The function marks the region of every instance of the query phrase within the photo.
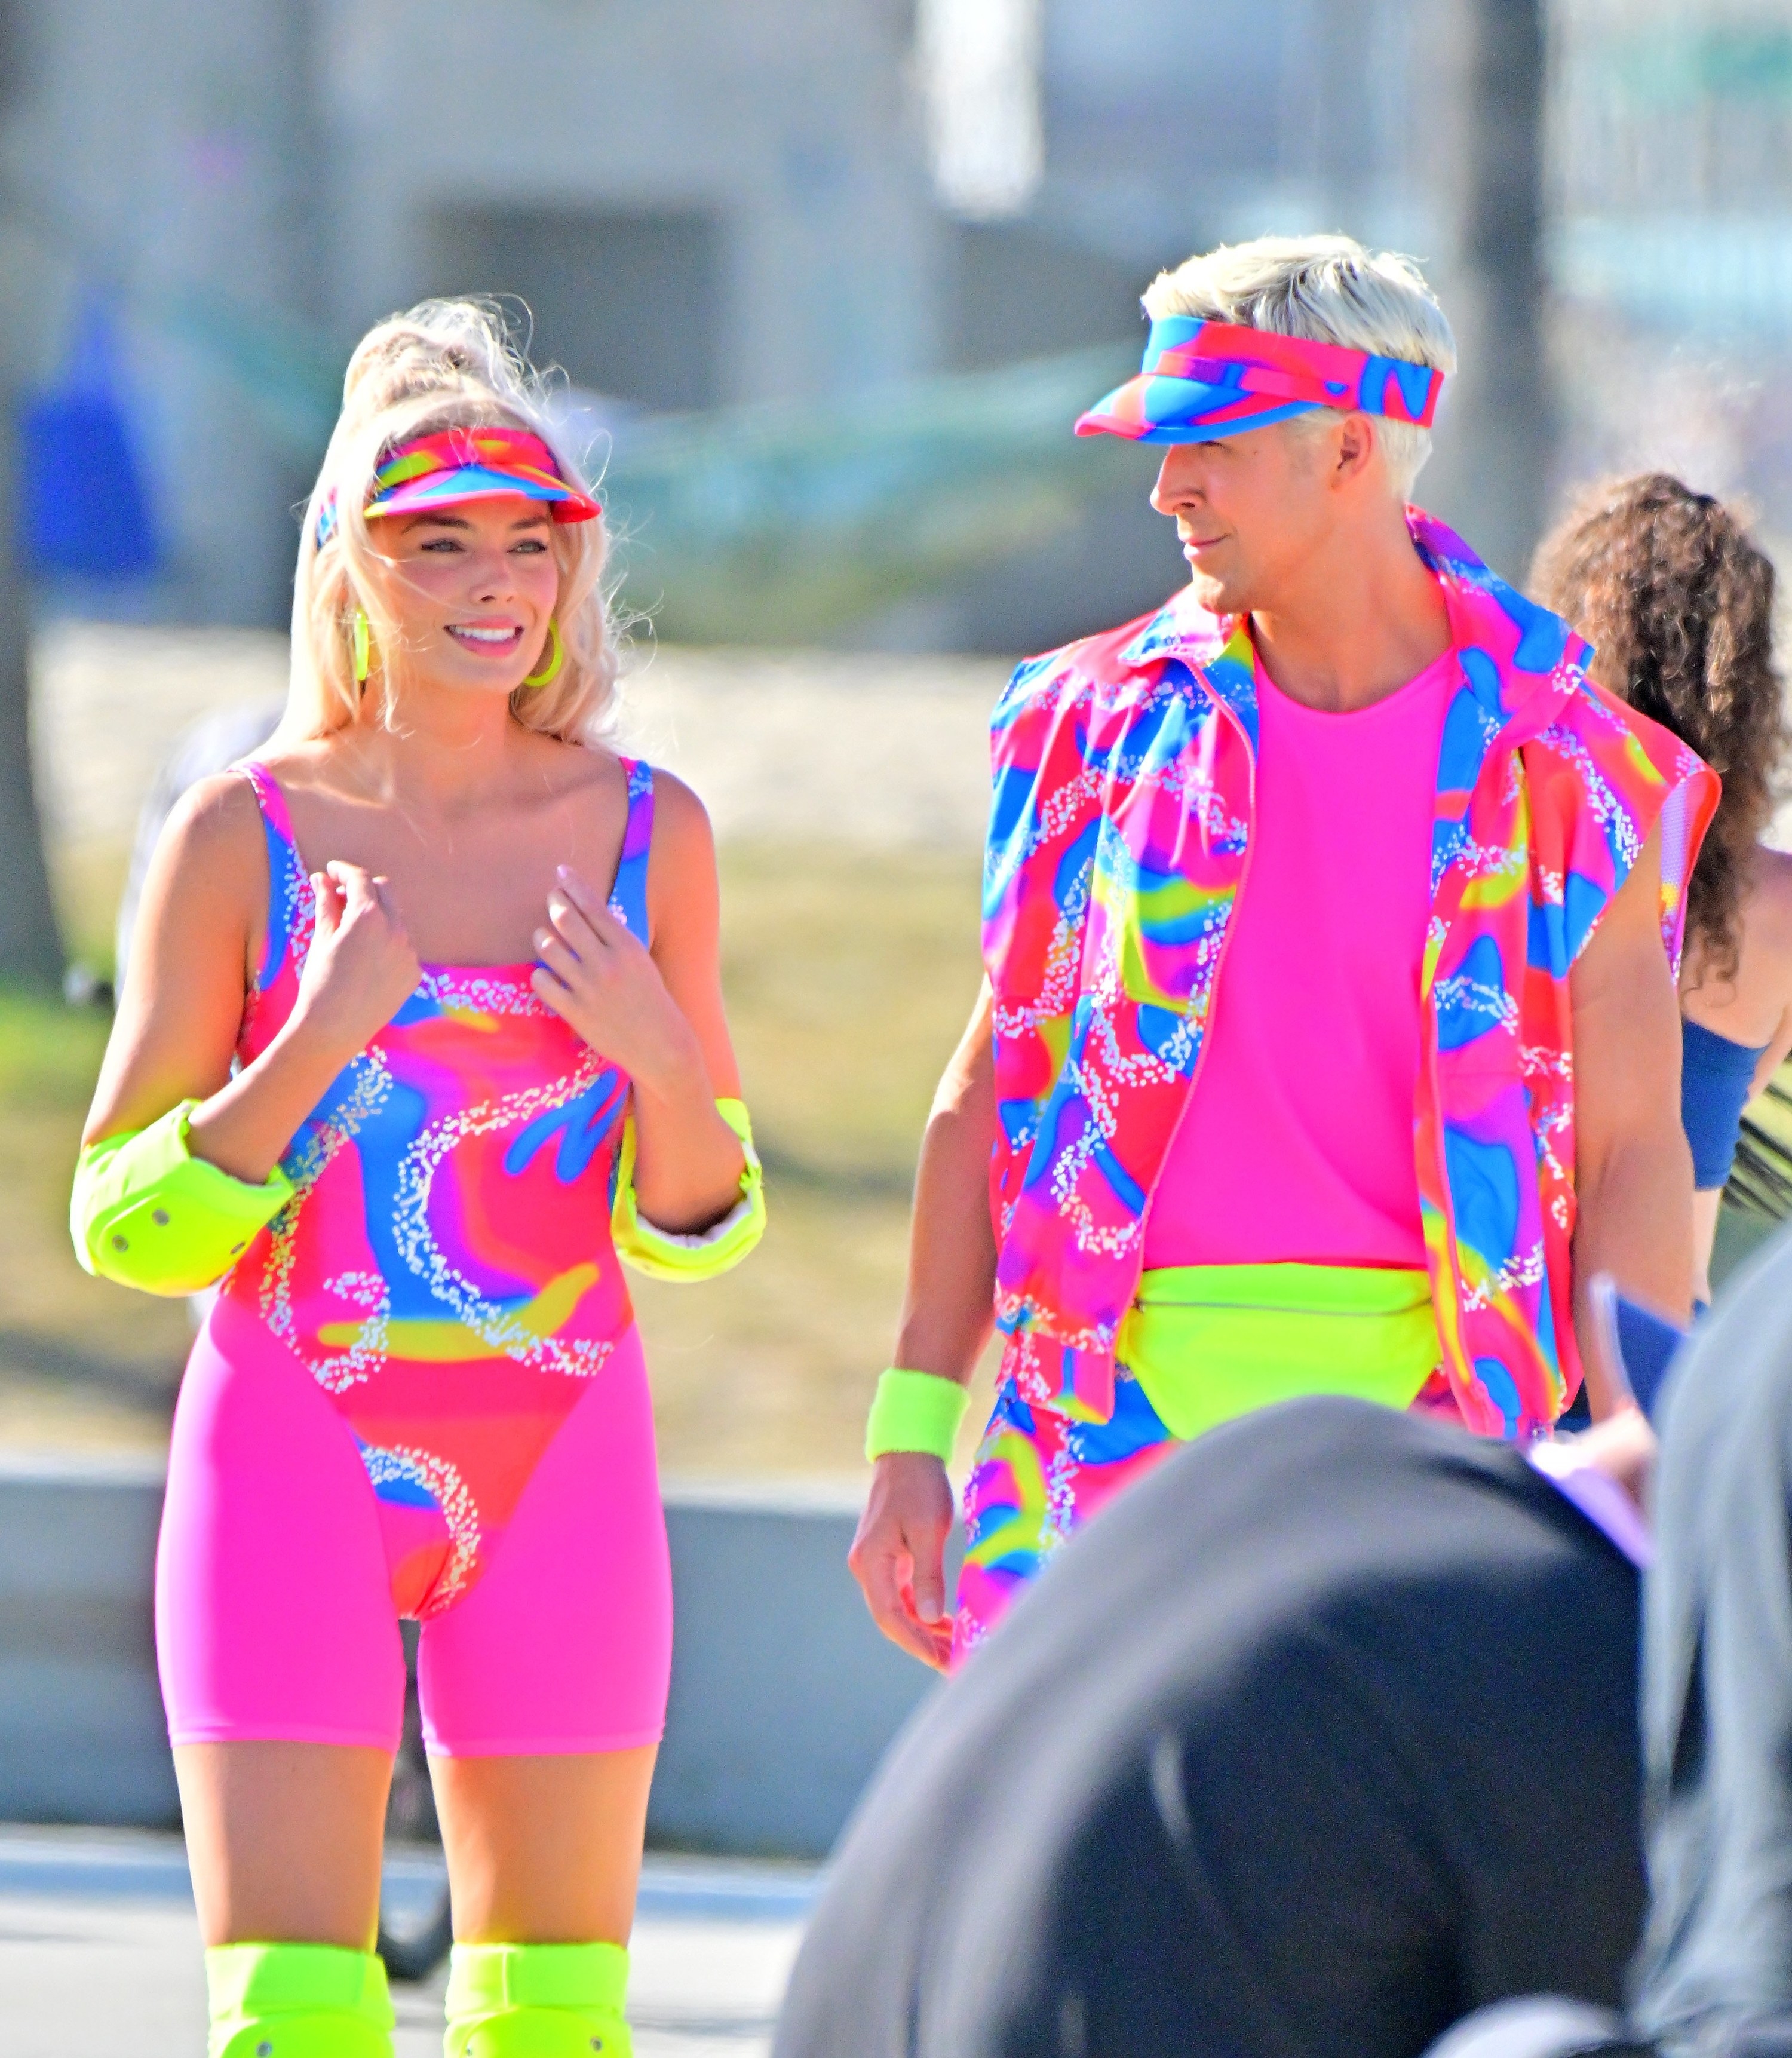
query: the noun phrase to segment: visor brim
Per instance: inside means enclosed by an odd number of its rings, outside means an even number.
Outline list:
[[[1130,440],[1158,444],[1188,443],[1222,439],[1318,410],[1320,403],[1305,401],[1267,401],[1239,389],[1148,374],[1136,375],[1077,419],[1074,431],[1079,435],[1111,434]]]
[[[572,523],[597,518],[602,513],[600,503],[562,482],[521,478],[484,467],[470,466],[435,473],[402,484],[366,510],[366,519],[419,512],[478,499],[517,495],[548,504],[555,522]]]

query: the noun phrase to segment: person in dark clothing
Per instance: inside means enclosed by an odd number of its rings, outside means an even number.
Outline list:
[[[1616,2000],[1643,1910],[1636,1700],[1640,1520],[1609,1477],[1548,1478],[1520,1452],[1393,1410],[1332,1397],[1299,1400],[1218,1428],[1163,1464],[1059,1555],[1003,1629],[915,1718],[848,1829],[795,1970],[773,2049],[783,2058],[1411,2058],[1470,2008],[1546,1985],[1606,2006]]]

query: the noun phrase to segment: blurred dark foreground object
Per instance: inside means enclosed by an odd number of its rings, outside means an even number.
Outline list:
[[[1657,1557],[1647,1583],[1643,1693],[1650,1905],[1627,2019],[1607,2021],[1603,2042],[1559,2018],[1552,2032],[1548,1995],[1508,2013],[1475,2017],[1437,2046],[1432,2058],[1575,2058],[1575,2054],[1660,2053],[1660,2058],[1792,2058],[1792,1229],[1782,1230],[1725,1294],[1676,1369],[1660,1414],[1662,1448],[1655,1490]]]
[[[1428,2058],[1654,2058],[1653,2047],[1627,2040],[1617,2013],[1549,1996],[1505,2001],[1480,2011],[1456,2026],[1428,2055]]]
[[[1167,1460],[1055,1559],[1011,1618],[908,1727],[847,1834],[794,1973],[774,2049],[785,2058],[1412,2058],[1468,2010],[1546,1985],[1614,2007],[1643,1908],[1635,1694],[1639,1575],[1620,1550],[1516,1450],[1349,1400],[1293,1402],[1224,1425]]]

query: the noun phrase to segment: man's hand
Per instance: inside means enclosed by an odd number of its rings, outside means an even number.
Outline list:
[[[952,1648],[952,1625],[945,1611],[944,1551],[955,1512],[952,1490],[943,1462],[925,1453],[888,1453],[876,1461],[872,1488],[848,1561],[879,1627],[891,1640],[937,1670],[945,1671]]]
[[[940,1082],[920,1150],[912,1226],[908,1285],[893,1362],[900,1366],[968,1382],[991,1329],[995,1250],[988,1194],[989,1169],[996,1130],[991,995],[986,982],[962,1039]],[[952,1490],[942,1460],[923,1452],[892,1452],[876,1460],[872,1490],[848,1561],[884,1635],[932,1667],[946,1669],[952,1631],[945,1612],[944,1551],[954,1512]]]

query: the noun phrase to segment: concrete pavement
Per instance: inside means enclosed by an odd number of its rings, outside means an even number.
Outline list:
[[[151,1833],[0,1829],[0,2051],[19,2058],[201,2058],[205,2034],[203,1963],[180,1840]],[[762,2058],[818,1877],[813,1867],[654,1857],[646,1867],[633,1952],[630,2009],[638,2058]],[[441,2050],[443,1973],[423,1987],[395,1985],[399,2058],[435,2058]],[[388,1898],[401,1904],[431,1890],[434,1872],[427,1857],[400,1856],[388,1871]]]

